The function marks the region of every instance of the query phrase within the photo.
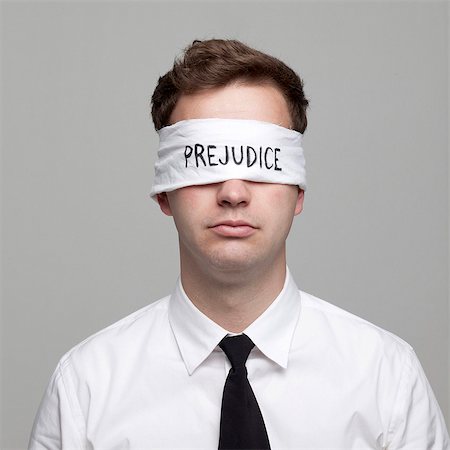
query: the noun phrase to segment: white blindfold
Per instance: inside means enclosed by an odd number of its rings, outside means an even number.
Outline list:
[[[150,196],[156,199],[156,194],[192,185],[201,185],[221,182],[231,179],[239,179],[257,182],[297,185],[302,189],[306,190],[305,161],[302,146],[302,134],[275,124],[253,120],[231,119],[212,119],[184,120],[158,130],[160,142],[155,169],[154,181]]]

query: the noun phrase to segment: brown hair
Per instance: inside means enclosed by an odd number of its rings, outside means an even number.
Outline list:
[[[299,76],[283,62],[276,58],[249,47],[238,40],[228,40],[212,39],[203,41],[196,40],[186,48],[182,56],[176,59],[171,70],[159,78],[157,86],[152,96],[152,118],[156,130],[168,125],[171,114],[181,94],[191,94],[202,90],[224,86],[234,81],[241,81],[249,83],[271,83],[280,89],[287,101],[293,124],[293,129],[303,133],[307,126],[306,110],[309,103],[303,92],[303,83]]]

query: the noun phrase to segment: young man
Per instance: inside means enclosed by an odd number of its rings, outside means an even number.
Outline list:
[[[308,449],[449,449],[448,435],[438,404],[412,348],[400,338],[330,304],[298,290],[286,267],[285,241],[295,215],[302,212],[305,182],[301,135],[305,130],[307,105],[300,78],[282,62],[235,41],[195,41],[169,73],[161,78],[153,96],[152,116],[161,139],[152,194],[165,214],[173,216],[179,235],[181,276],[172,294],[144,308],[82,342],[62,358],[52,378],[37,415],[30,442],[31,449],[153,449],[157,448]]]

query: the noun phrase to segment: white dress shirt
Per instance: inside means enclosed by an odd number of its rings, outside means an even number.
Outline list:
[[[256,344],[247,361],[248,376],[263,415],[272,449],[345,450],[356,449],[449,450],[449,440],[441,411],[412,347],[396,336],[350,313],[299,290],[288,272],[283,290],[266,311],[244,331]],[[187,297],[179,280],[173,294],[147,306],[88,338],[64,355],[53,374],[35,420],[30,440],[30,449],[100,450],[127,449],[217,449],[223,387],[231,364],[217,344],[229,333],[198,310]]]

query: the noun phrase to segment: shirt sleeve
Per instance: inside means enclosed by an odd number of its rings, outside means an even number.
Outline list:
[[[433,392],[414,350],[410,348],[406,357],[399,385],[393,413],[393,420],[389,429],[390,441],[387,450],[450,450],[449,438],[443,416]]]
[[[82,431],[84,422],[79,404],[74,392],[71,376],[66,361],[66,365],[60,362],[57,367],[51,378],[36,415],[30,437],[28,450],[81,450],[86,448]]]

